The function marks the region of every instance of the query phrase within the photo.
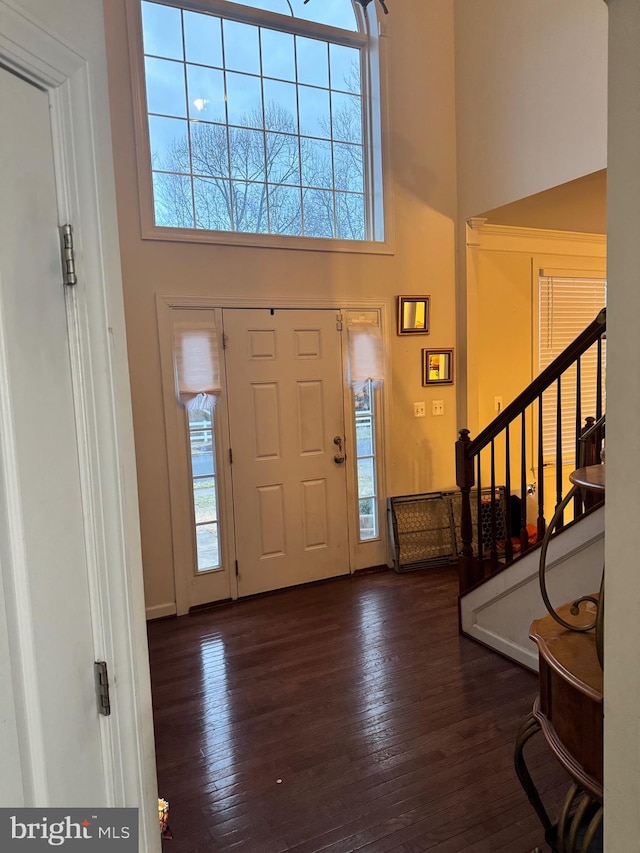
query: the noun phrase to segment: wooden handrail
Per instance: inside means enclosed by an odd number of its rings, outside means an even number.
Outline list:
[[[525,448],[529,445],[530,430],[535,430],[535,421],[526,417],[530,407],[537,403],[537,458],[540,473],[545,463],[543,445],[543,393],[555,383],[556,430],[555,455],[555,506],[563,505],[563,478],[562,407],[564,382],[568,380],[567,371],[575,365],[575,442],[576,460],[587,446],[594,464],[599,461],[599,452],[603,434],[603,356],[602,339],[606,330],[606,307],[598,315],[557,358],[552,361],[511,404],[471,441],[468,429],[461,429],[456,444],[456,481],[461,493],[461,549],[459,555],[459,577],[461,594],[514,560],[514,549],[525,553],[537,536],[539,542],[546,531],[544,477],[540,474],[534,534],[527,523],[527,496],[535,494],[535,483],[530,488]],[[583,411],[581,358],[597,343],[597,384],[594,417]],[[499,436],[504,450],[504,505],[500,509],[502,519],[500,540],[501,556],[499,561],[497,547],[498,517],[496,477],[496,440]],[[516,483],[511,480],[510,428],[513,424],[513,438],[520,444],[520,465]],[[577,518],[591,507],[580,495],[574,499],[573,518]],[[482,475],[482,451],[486,448],[490,461],[490,486]],[[515,489],[516,510],[511,512],[512,485]],[[565,519],[561,515],[557,527],[562,528]],[[587,414],[586,436],[582,424]],[[591,428],[594,421],[599,429]]]
[[[572,365],[577,358],[589,349],[606,330],[606,308],[603,308],[591,324],[584,329],[568,347],[541,372],[521,394],[517,397],[483,430],[467,446],[466,451],[471,456],[483,449],[530,405],[566,370]]]

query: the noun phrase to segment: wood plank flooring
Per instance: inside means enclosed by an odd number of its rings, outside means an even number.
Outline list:
[[[515,777],[512,758],[516,732],[536,693],[536,677],[457,634],[456,573],[448,568],[401,575],[389,572],[360,575],[289,590],[148,625],[160,795],[168,799],[174,840],[164,842],[165,853],[271,853],[328,851],[370,853],[528,853],[537,845],[546,850],[542,830]],[[527,746],[530,767],[550,808],[556,809],[568,783],[539,736]]]

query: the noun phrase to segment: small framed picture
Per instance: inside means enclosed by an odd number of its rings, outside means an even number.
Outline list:
[[[398,296],[398,334],[428,334],[430,330],[429,327],[429,310],[430,296]]]
[[[435,384],[453,384],[453,349],[444,349],[438,350],[422,349],[422,385]]]

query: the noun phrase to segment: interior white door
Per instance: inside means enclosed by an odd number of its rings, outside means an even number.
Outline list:
[[[13,672],[13,682],[31,685],[31,696],[14,694],[15,731],[28,741],[20,743],[23,768],[36,762],[41,805],[104,805],[106,784],[100,726],[109,724],[97,714],[94,681],[92,623],[68,333],[58,236],[57,205],[48,94],[0,68],[0,188],[0,416],[0,555],[7,621],[6,639],[13,668],[18,660],[34,670],[28,674]],[[12,798],[1,805],[34,805],[16,777]]]
[[[232,471],[238,569],[238,594],[242,596],[349,573],[341,340],[333,310],[225,309],[223,313],[232,460]]]

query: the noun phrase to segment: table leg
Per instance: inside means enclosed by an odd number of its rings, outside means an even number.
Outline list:
[[[526,718],[520,727],[516,740],[514,758],[515,770],[522,787],[529,801],[535,810],[545,830],[545,835],[548,839],[553,833],[554,828],[530,774],[524,756],[524,747],[531,738],[542,729],[531,712]]]
[[[556,853],[589,853],[594,838],[601,824],[603,816],[602,804],[593,798],[577,784],[573,784],[566,796],[559,816],[557,828]]]

